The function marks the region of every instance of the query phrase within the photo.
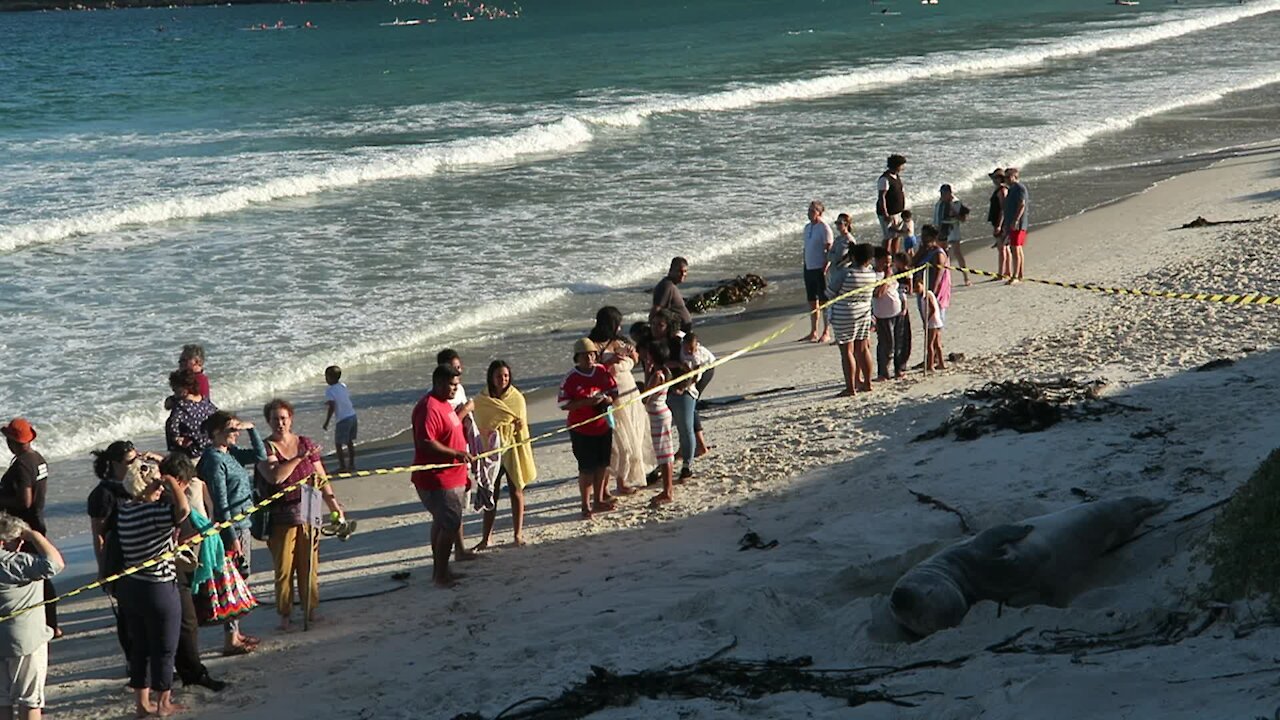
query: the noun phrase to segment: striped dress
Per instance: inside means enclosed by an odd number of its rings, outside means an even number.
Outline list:
[[[117,531],[126,567],[133,567],[162,553],[172,551],[175,547],[174,507],[163,499],[155,502],[126,501],[119,505],[117,512]],[[142,581],[156,583],[173,582],[177,578],[173,559],[166,559],[129,577]]]
[[[673,418],[672,413],[667,404],[667,389],[665,388],[645,398],[644,402],[649,418],[653,449],[659,466],[672,463],[675,453],[672,435],[673,425]],[[659,370],[652,378],[659,383],[665,383],[668,379],[665,372]]]
[[[872,312],[872,293],[868,291],[842,299],[835,303],[832,309],[831,323],[836,343],[843,344],[858,340],[867,340],[870,336],[873,321]],[[873,285],[879,280],[877,273],[869,266],[850,268],[840,292],[847,293],[856,289]]]

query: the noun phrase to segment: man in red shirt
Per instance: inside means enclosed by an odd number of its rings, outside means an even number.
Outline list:
[[[584,338],[577,341],[574,347],[574,367],[561,384],[558,397],[559,406],[568,412],[571,444],[578,466],[583,519],[592,519],[591,498],[594,490],[594,511],[603,512],[613,510],[615,506],[605,493],[611,456],[613,427],[612,416],[605,414],[618,394],[616,382],[608,369],[596,363],[598,348],[592,340]]]
[[[459,577],[450,573],[448,567],[450,555],[462,524],[464,497],[468,481],[468,465],[471,461],[461,421],[450,403],[460,384],[461,373],[450,365],[439,365],[432,374],[432,390],[419,401],[412,412],[412,430],[415,450],[414,465],[448,464],[445,468],[413,471],[411,479],[424,506],[432,516],[431,538],[433,561],[433,581],[439,587],[453,587]]]

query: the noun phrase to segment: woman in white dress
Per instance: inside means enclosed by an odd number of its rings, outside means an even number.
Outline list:
[[[595,325],[588,337],[600,347],[600,363],[609,368],[618,386],[618,397],[614,400],[612,457],[610,467],[618,495],[630,495],[645,484],[646,469],[656,466],[649,430],[649,424],[643,404],[635,401],[639,391],[633,372],[637,359],[636,348],[621,335],[622,314],[615,306],[605,306],[598,311]]]

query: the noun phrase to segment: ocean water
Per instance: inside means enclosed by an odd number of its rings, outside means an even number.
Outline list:
[[[166,378],[184,341],[205,344],[216,403],[249,408],[276,394],[316,400],[326,364],[344,364],[360,402],[364,437],[390,434],[408,424],[403,397],[415,392],[397,368],[429,366],[425,358],[446,344],[512,344],[559,359],[551,330],[590,323],[591,309],[609,300],[635,311],[672,254],[688,256],[703,276],[793,266],[804,207],[813,196],[869,225],[874,180],[890,151],[909,156],[906,180],[912,200],[926,203],[944,180],[973,191],[971,205],[982,209],[991,166],[1020,164],[1036,198],[1036,222],[1058,218],[1142,187],[1163,168],[1220,148],[1274,137],[1280,102],[1280,2],[1154,2],[1128,7],[1075,0],[944,0],[934,7],[905,2],[717,0],[681,1],[527,0],[520,19],[458,23],[431,5],[377,2],[0,14],[0,416],[27,415],[41,428],[40,450],[69,464],[52,498],[79,498],[90,484],[85,452],[120,437],[154,437],[163,424]],[[247,26],[277,21],[318,28],[252,32]],[[398,17],[440,20],[415,26],[383,26]]]

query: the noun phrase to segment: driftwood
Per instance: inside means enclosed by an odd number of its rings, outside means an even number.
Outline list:
[[[717,307],[746,302],[764,289],[768,284],[766,280],[759,275],[748,274],[729,280],[724,280],[711,289],[698,294],[688,301],[687,306],[692,312],[702,313]]]
[[[1011,429],[1021,433],[1039,432],[1065,419],[1091,417],[1121,410],[1145,411],[1147,409],[1126,405],[1100,397],[1100,392],[1105,383],[1099,380],[1083,382],[1063,378],[1049,381],[1017,381],[991,382],[978,389],[966,392],[966,397],[974,402],[964,404],[937,428],[919,435],[914,441],[942,438],[953,432],[957,440],[971,440],[993,431]]]

